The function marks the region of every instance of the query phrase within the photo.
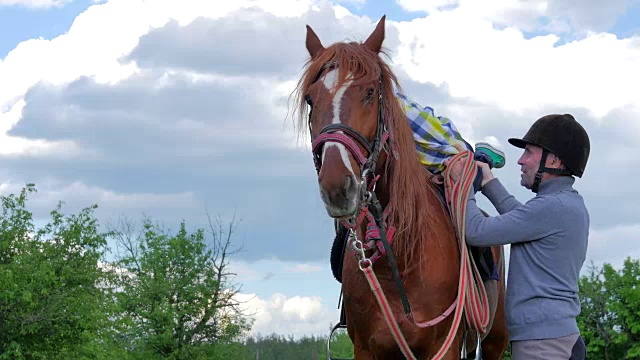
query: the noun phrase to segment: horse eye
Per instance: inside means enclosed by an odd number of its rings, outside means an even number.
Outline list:
[[[375,90],[372,88],[368,88],[366,94],[366,100],[368,100],[372,98],[374,94]]]
[[[308,105],[311,106],[313,105],[310,95],[305,95],[305,100]]]

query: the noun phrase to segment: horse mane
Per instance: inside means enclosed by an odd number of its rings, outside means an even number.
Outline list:
[[[325,64],[334,63],[338,64],[340,84],[344,82],[347,74],[351,72],[354,85],[369,84],[377,84],[381,75],[385,119],[390,133],[390,143],[393,150],[388,149],[385,174],[383,178],[388,185],[391,207],[388,223],[396,227],[393,243],[394,254],[405,264],[410,264],[414,255],[422,256],[421,252],[415,249],[425,235],[430,232],[435,221],[439,221],[436,216],[440,205],[437,201],[430,201],[429,195],[435,196],[434,186],[420,162],[416,150],[412,132],[400,103],[395,95],[395,89],[401,90],[398,80],[382,57],[367,48],[363,44],[354,42],[341,42],[332,45],[323,50],[313,59],[309,59],[305,65],[306,69],[292,94],[296,97],[294,112],[294,121],[299,135],[308,133],[305,95],[308,88],[313,83]],[[384,50],[380,53],[387,56]],[[394,153],[398,155],[395,160]]]

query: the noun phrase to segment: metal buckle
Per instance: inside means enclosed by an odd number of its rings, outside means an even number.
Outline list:
[[[365,247],[363,242],[357,238],[356,232],[352,229],[350,229],[350,232],[353,237],[351,244],[352,249],[356,252],[356,258],[358,261],[358,266],[361,271],[363,271],[374,263],[370,259],[366,257]]]

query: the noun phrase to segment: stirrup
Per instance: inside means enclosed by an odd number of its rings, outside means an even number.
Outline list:
[[[467,330],[463,331],[463,332],[461,348],[460,357],[461,360],[464,359],[466,360],[468,355],[466,351],[467,343]]]
[[[333,333],[337,330],[337,329],[342,328],[346,329],[347,328],[346,324],[341,324],[339,321],[332,329],[327,339],[326,346],[327,360],[353,360],[355,359],[341,358],[332,358],[331,356],[330,345]]]
[[[468,330],[463,332],[465,333],[464,334],[462,339],[462,343],[460,357],[461,360],[470,360],[472,359],[468,357],[466,350],[467,338],[467,334]],[[483,359],[481,346],[481,338],[480,334],[476,332],[477,339],[477,343],[475,351],[474,349],[475,355],[474,360],[481,360]]]
[[[483,358],[482,354],[481,341],[481,334],[477,333],[477,344],[475,352],[476,354],[475,360],[482,360]]]

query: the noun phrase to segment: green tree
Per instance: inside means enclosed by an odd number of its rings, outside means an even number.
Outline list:
[[[231,283],[233,275],[228,269],[229,259],[237,250],[231,247],[232,235],[237,225],[234,219],[225,227],[220,219],[216,222],[209,221],[210,238],[208,242],[203,229],[188,233],[185,223],[181,223],[178,231],[174,235],[145,217],[140,233],[129,219],[121,219],[112,229],[119,249],[113,272],[119,274],[114,284],[119,291],[115,294],[119,312],[119,333],[122,344],[128,346],[133,358],[206,359],[229,359],[240,350],[239,339],[250,327],[249,319],[244,315],[235,296],[239,289]]]
[[[296,339],[291,334],[287,337],[280,335],[274,333],[266,336],[257,335],[257,336],[248,338],[245,342],[245,351],[242,357],[238,357],[238,359],[247,360],[295,360],[299,359],[320,360],[326,359],[326,351],[323,350],[326,345],[326,338],[311,336],[306,336]]]
[[[606,263],[600,268],[591,265],[588,275],[581,277],[579,284],[582,311],[578,319],[578,324],[587,347],[588,357],[598,359],[640,359],[640,261],[627,258],[620,270],[614,269],[611,265]]]
[[[28,195],[36,191],[34,185],[29,184],[17,195],[1,196],[2,214],[0,220],[0,359],[37,359],[108,358],[109,354],[100,339],[102,329],[108,320],[105,310],[105,295],[96,285],[105,282],[104,274],[98,264],[103,254],[107,235],[100,232],[97,221],[93,216],[94,206],[82,210],[79,214],[66,216],[62,212],[62,202],[51,213],[52,220],[42,228],[36,230],[31,212],[26,209]]]
[[[588,356],[605,360],[622,358],[622,352],[620,347],[615,340],[619,337],[619,332],[615,331],[615,314],[611,312],[608,305],[611,298],[611,294],[608,290],[611,286],[606,286],[603,268],[597,268],[592,264],[589,268],[589,272],[586,276],[582,276],[579,281],[581,308],[581,313],[577,320],[587,347]]]
[[[619,329],[619,337],[615,340],[617,344],[622,344],[625,354],[625,359],[640,359],[640,261],[627,258],[625,261],[621,270],[617,271],[609,264],[603,265],[603,272],[607,289],[611,296],[609,307],[615,321],[616,328]]]

